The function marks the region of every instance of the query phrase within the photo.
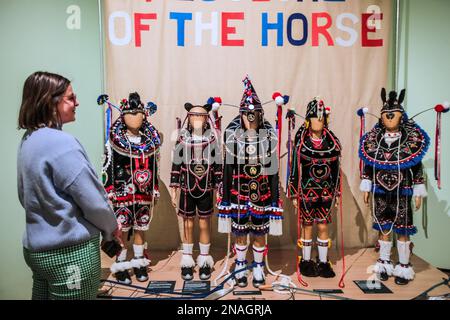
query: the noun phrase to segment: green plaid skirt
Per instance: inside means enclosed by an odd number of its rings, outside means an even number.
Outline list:
[[[41,252],[31,252],[24,247],[24,257],[33,274],[33,280],[32,299],[35,300],[77,300],[81,299],[86,300],[95,299],[100,283],[101,272],[100,249],[100,237],[96,236],[90,240],[80,244],[63,248]]]

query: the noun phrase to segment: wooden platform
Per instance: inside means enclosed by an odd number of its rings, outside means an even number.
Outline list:
[[[416,275],[416,279],[405,286],[397,286],[392,278],[383,283],[394,293],[390,294],[364,294],[353,280],[368,280],[372,275],[370,266],[374,264],[379,255],[371,248],[356,250],[347,250],[345,258],[346,268],[345,287],[339,296],[360,300],[408,300],[414,298],[427,289],[447,278],[445,274],[413,254],[412,261]],[[269,255],[269,263],[272,270],[277,273],[281,271],[292,278],[293,282],[300,288],[308,290],[319,289],[339,289],[338,283],[342,273],[342,260],[331,254],[330,258],[337,276],[333,279],[313,278],[303,278],[308,283],[308,287],[301,286],[297,280],[295,251],[289,250],[270,250]],[[181,278],[179,264],[182,252],[176,251],[170,252],[152,251],[151,256],[152,262],[150,267],[149,280],[176,280],[176,289],[181,290],[184,282]],[[335,299],[304,292],[299,292],[294,295],[290,294],[283,295],[270,291],[262,291],[262,295],[248,296],[236,296],[232,292],[220,299],[227,300],[231,299],[260,300],[285,300],[289,299],[302,300]],[[105,284],[103,289],[107,295],[129,297],[156,297],[145,295],[143,291],[109,284]],[[212,252],[215,262],[215,269],[210,280],[214,280],[223,268],[224,257],[223,252]],[[114,280],[109,270],[113,260],[102,254],[103,279]],[[433,296],[438,296],[450,293],[449,287],[441,286],[429,293]],[[132,275],[133,285],[146,287],[149,282],[139,283]],[[251,278],[249,278],[249,285],[244,289],[235,289],[251,291],[256,290],[251,283]],[[268,274],[266,279],[267,285],[276,280],[276,277]],[[193,280],[198,280],[198,270],[196,269]],[[233,263],[234,259],[230,259],[229,265]],[[194,252],[194,258],[199,253]],[[393,261],[398,260],[393,256]]]

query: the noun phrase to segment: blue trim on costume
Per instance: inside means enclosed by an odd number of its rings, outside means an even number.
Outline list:
[[[404,227],[394,227],[393,230],[396,234],[403,235],[415,235],[417,232],[417,228],[414,226],[406,228]],[[373,229],[379,231],[388,231],[391,229],[392,225],[392,223],[388,223],[380,225],[376,223],[373,223]]]
[[[283,220],[284,218],[283,216],[279,216],[270,214],[258,214],[249,210],[245,213],[241,213],[235,212],[234,211],[226,214],[225,213],[221,213],[217,214],[218,217],[223,218],[246,218],[250,216],[261,219]]]
[[[417,228],[414,226],[411,228],[399,227],[401,228],[394,227],[394,232],[400,235],[415,235],[417,232]]]
[[[391,193],[396,194],[396,191],[387,191],[377,185],[374,185],[372,189],[372,192],[376,194],[389,194]],[[413,196],[413,189],[409,188],[401,188],[400,193],[400,195],[405,196]]]
[[[420,163],[428,150],[430,146],[430,139],[428,135],[418,124],[414,123],[414,126],[421,132],[425,139],[423,148],[419,155],[407,162],[403,163],[399,166],[401,170],[410,168]],[[369,166],[374,167],[379,170],[388,170],[397,169],[399,165],[395,164],[380,164],[366,158],[362,151],[362,143],[371,132],[375,128],[379,127],[379,124],[376,124],[373,129],[365,134],[360,140],[358,153],[360,158],[364,163],[364,164]]]
[[[389,231],[391,229],[392,225],[392,223],[381,224],[381,225],[377,223],[373,223],[372,229],[373,228],[374,230],[381,231]]]

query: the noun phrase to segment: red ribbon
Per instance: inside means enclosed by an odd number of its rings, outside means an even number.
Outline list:
[[[299,241],[302,237],[302,220],[300,208],[301,194],[301,173],[302,171],[300,165],[301,167],[301,158],[299,152],[297,155],[297,167],[299,175],[298,179],[297,190],[297,217],[298,215],[297,224],[297,238]],[[297,277],[297,278],[300,284],[305,287],[308,287],[308,283],[303,280],[300,270],[300,264],[301,262],[298,258],[296,263],[297,267],[296,269]],[[302,147],[304,142],[304,135],[305,137],[304,133],[301,138],[301,141],[298,149],[299,151]],[[297,150],[294,150],[294,152],[297,152]]]
[[[441,189],[441,171],[440,167],[441,161],[441,117],[442,113],[441,112],[437,112],[436,124],[435,143],[435,161],[434,170],[435,178],[437,182],[438,189]]]
[[[339,187],[340,193],[339,205],[340,215],[340,222],[341,242],[341,246],[342,266],[342,275],[339,282],[339,287],[341,288],[345,288],[345,284],[344,279],[346,272],[345,257],[344,248],[344,244],[343,223],[343,193],[342,180],[343,178],[342,171],[340,168],[340,177],[339,181],[340,181]]]
[[[365,117],[363,116],[361,117],[360,118],[360,141],[365,132]],[[363,174],[363,162],[361,158],[359,162],[360,177],[362,178]]]
[[[280,159],[281,153],[281,144],[282,126],[282,106],[278,106],[277,111],[277,117],[278,135],[278,159]]]

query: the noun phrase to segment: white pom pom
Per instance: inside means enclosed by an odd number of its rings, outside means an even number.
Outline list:
[[[214,111],[214,112],[218,110],[220,107],[220,103],[216,102],[215,101],[212,105],[212,111]]]
[[[445,109],[445,110],[449,110],[450,108],[450,103],[447,101],[446,100],[443,104],[443,105]]]
[[[370,110],[366,107],[365,107],[362,109],[364,114],[367,114],[369,111]]]
[[[284,98],[281,96],[277,96],[275,99],[276,105],[279,106],[280,106],[284,105]]]

